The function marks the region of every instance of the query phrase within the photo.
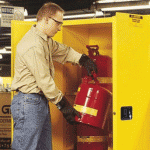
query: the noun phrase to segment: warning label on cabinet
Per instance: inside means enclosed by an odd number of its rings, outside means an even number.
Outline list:
[[[131,19],[129,21],[130,25],[137,27],[142,27],[143,20],[143,16],[139,15],[136,15],[132,14],[134,15],[129,15],[129,19]]]

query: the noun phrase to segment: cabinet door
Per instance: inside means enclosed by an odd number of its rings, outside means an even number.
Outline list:
[[[61,113],[56,107],[56,106],[51,103],[49,103],[50,105],[51,120],[52,124],[52,139],[53,149],[55,150],[59,149],[63,149],[63,141],[64,143],[63,136],[63,118]],[[14,74],[14,69],[15,59],[16,51],[16,47],[19,42],[25,34],[31,27],[32,25],[36,23],[37,22],[32,22],[18,21],[14,20],[16,21],[12,21],[11,28],[11,46],[12,50],[11,65],[12,70],[11,71],[11,76],[13,80]],[[56,70],[55,82],[59,89],[63,91],[63,74],[62,70],[63,70],[62,66],[61,66],[57,63],[55,63]],[[55,39],[60,42],[62,41],[62,33],[60,32],[56,34]],[[11,129],[12,131],[12,142],[13,140],[13,119],[12,121]],[[14,92],[11,93],[13,99]]]
[[[117,13],[114,23],[114,36],[113,40],[114,44],[113,59],[113,89],[114,93],[113,102],[114,111],[113,122],[113,142],[114,150],[137,150],[150,149],[149,134],[150,136],[150,92],[149,88],[150,82],[150,44],[149,40],[150,34],[150,16],[144,15],[143,16],[139,15],[133,15],[121,13]]]
[[[15,61],[16,49],[17,45],[22,38],[31,27],[34,23],[35,25],[35,22],[21,21],[13,20],[11,23],[11,52],[12,50],[11,59],[11,69],[12,67],[11,72],[11,76],[14,77],[14,65]]]

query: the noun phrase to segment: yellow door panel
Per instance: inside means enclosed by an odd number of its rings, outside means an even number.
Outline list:
[[[117,150],[141,150],[148,149],[149,145],[149,140],[148,136],[150,135],[149,128],[147,124],[149,119],[150,113],[150,93],[149,89],[150,79],[149,80],[150,75],[150,71],[149,40],[149,25],[148,16],[143,16],[135,15],[135,18],[142,18],[139,26],[138,21],[135,25],[135,20],[131,20],[130,14],[117,13],[116,17],[117,43],[117,49],[113,51],[115,51],[117,57],[112,59],[116,59],[116,65],[114,71],[117,79],[117,83],[113,82],[117,86],[115,93],[117,93],[116,99],[117,107],[116,114],[117,122],[116,136],[114,142],[114,149]],[[121,120],[121,106],[132,106],[133,112],[133,116],[132,120]]]

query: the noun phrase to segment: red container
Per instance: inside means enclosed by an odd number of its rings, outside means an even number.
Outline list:
[[[105,125],[105,130],[88,125],[80,123],[77,126],[77,150],[108,150],[108,135],[107,128]]]
[[[104,55],[100,55],[98,49],[99,49],[98,45],[88,45],[86,46],[88,49],[89,56],[92,60],[93,58],[93,60],[97,66],[98,71],[97,76],[100,77],[112,77],[112,61],[111,57]],[[82,71],[82,77],[85,77],[87,74],[87,72],[85,68],[83,66]]]
[[[81,118],[78,118],[76,115],[75,119],[78,123],[79,122],[93,126],[103,129],[104,129],[104,127],[109,109],[112,97],[112,96],[111,92],[103,87],[101,87],[99,82],[98,82],[97,78],[94,79],[94,83],[90,83],[92,80],[92,78],[87,76],[83,78],[82,81],[81,85],[79,86],[75,101],[74,106],[75,109],[80,112]]]
[[[112,83],[100,83],[100,86],[103,87],[112,92]]]

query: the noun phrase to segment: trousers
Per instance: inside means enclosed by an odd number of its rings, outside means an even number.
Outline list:
[[[52,150],[52,144],[51,125],[51,121],[49,105],[48,106],[48,101],[44,95],[37,94],[35,93],[31,94],[27,94],[20,92],[18,92],[18,94],[14,96],[12,102],[11,107],[11,111],[14,122],[13,142],[12,143],[12,150]]]

